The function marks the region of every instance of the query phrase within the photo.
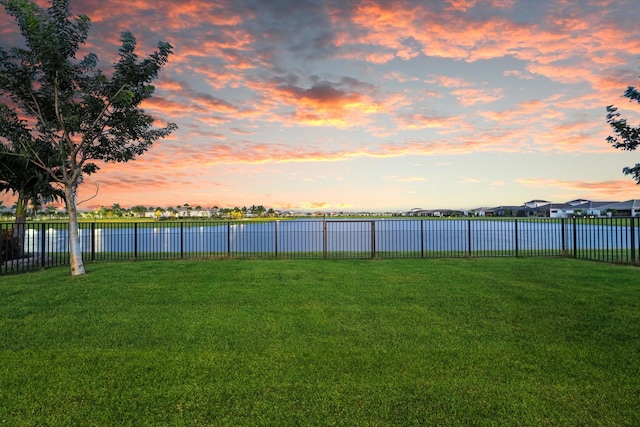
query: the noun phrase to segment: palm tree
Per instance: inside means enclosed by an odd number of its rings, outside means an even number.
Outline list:
[[[32,218],[35,218],[42,209],[42,205],[39,201],[35,200],[32,199],[29,204],[29,208],[30,212]]]
[[[56,206],[52,205],[48,205],[47,207],[46,205],[45,212],[46,212],[49,219],[51,219],[56,215],[57,211],[57,210]]]
[[[117,217],[121,217],[123,212],[123,211],[119,203],[114,203],[112,206],[111,210],[114,216]]]

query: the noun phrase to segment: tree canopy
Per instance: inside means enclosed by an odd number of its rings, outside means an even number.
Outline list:
[[[117,60],[108,76],[98,68],[98,57],[92,52],[81,58],[77,57],[79,48],[87,39],[90,21],[87,16],[75,16],[70,13],[68,0],[52,0],[49,8],[44,10],[30,0],[0,0],[6,12],[14,18],[26,47],[0,48],[0,104],[2,111],[0,122],[0,148],[4,153],[14,152],[46,174],[48,182],[54,183],[63,191],[69,222],[69,242],[72,274],[84,274],[77,228],[76,194],[84,176],[99,171],[96,161],[113,162],[127,162],[146,152],[156,140],[166,137],[177,127],[172,122],[161,128],[153,127],[154,119],[139,106],[154,94],[154,87],[151,83],[168,60],[173,48],[169,43],[160,42],[156,51],[141,61],[136,53],[136,38],[129,32],[123,32]]]
[[[610,104],[607,108],[607,120],[615,135],[607,137],[607,141],[612,144],[614,148],[627,151],[634,151],[640,144],[640,127],[635,127],[628,125],[627,120],[622,118],[616,107]],[[638,184],[640,184],[640,163],[632,167],[624,167],[622,172],[626,175],[631,175]],[[640,92],[630,85],[625,92],[623,96],[632,101],[640,102]]]
[[[30,202],[39,205],[54,200],[63,199],[65,193],[53,185],[51,177],[46,172],[29,161],[27,156],[19,151],[22,147],[21,140],[28,137],[28,130],[20,122],[14,112],[8,109],[6,105],[0,103],[0,136],[13,144],[2,144],[0,151],[0,192],[11,192],[18,196],[16,216],[16,223],[22,222],[27,207]]]

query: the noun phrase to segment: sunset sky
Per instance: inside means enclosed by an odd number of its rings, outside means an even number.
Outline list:
[[[70,0],[72,13],[88,15],[93,23],[85,50],[97,53],[106,72],[115,60],[121,31],[130,30],[137,37],[140,57],[150,54],[161,39],[173,44],[174,54],[156,82],[156,96],[143,105],[161,124],[174,121],[180,129],[132,163],[106,165],[82,184],[79,199],[91,198],[98,184],[98,196],[78,206],[81,211],[119,203],[121,207],[195,205],[226,207],[260,205],[278,210],[373,211],[519,205],[533,198],[559,202],[580,198],[603,201],[640,198],[640,187],[621,170],[640,162],[640,152],[618,152],[607,143],[606,105],[615,104],[633,125],[640,120],[640,106],[621,97],[628,85],[640,86],[640,0],[452,0],[444,1],[348,0]],[[6,48],[22,43],[11,18],[0,9],[0,44]]]

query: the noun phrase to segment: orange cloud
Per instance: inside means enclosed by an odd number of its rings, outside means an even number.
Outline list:
[[[546,179],[517,179],[517,182],[527,187],[540,188],[557,188],[563,190],[568,190],[571,194],[580,193],[582,197],[597,200],[601,199],[608,200],[616,200],[619,198],[626,198],[630,194],[637,190],[637,186],[634,181],[630,180],[600,181],[602,182],[577,181]]]
[[[640,56],[640,39],[621,33],[615,18],[606,18],[608,8],[602,7],[592,13],[581,7],[580,13],[575,13],[571,3],[557,3],[555,7],[549,7],[548,20],[541,25],[514,22],[497,15],[482,19],[462,13],[476,6],[510,8],[514,1],[481,2],[472,0],[450,0],[450,9],[439,9],[436,5],[414,4],[407,1],[384,3],[367,0],[359,3],[345,23],[343,14],[332,15],[335,27],[343,29],[339,34],[339,45],[344,47],[342,55],[348,57],[350,48],[354,49],[352,59],[367,59],[354,53],[372,47],[384,52],[384,56],[377,56],[374,63],[395,58],[413,59],[418,51],[427,56],[459,59],[473,61],[511,56],[526,62],[526,69],[531,73],[564,83],[588,82],[592,83],[608,72],[611,66],[621,66],[620,57]]]
[[[391,105],[398,102],[398,98],[391,97],[386,101],[376,99],[376,87],[353,79],[344,78],[339,82],[319,81],[313,82],[308,88],[301,85],[296,80],[288,81],[275,80],[266,82],[249,82],[250,87],[261,95],[262,105],[254,107],[255,113],[262,116],[271,121],[275,121],[291,126],[330,126],[338,128],[345,128],[361,126],[369,122],[371,115],[383,112]]]

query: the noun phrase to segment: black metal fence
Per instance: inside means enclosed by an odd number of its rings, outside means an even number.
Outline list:
[[[209,221],[114,223],[80,223],[79,231],[84,261],[140,259],[223,258],[292,258],[296,259],[482,257],[516,256],[564,256],[618,263],[635,264],[640,262],[639,218],[513,219],[475,219],[304,220],[244,221]],[[0,225],[0,275],[30,269],[69,264],[68,224],[34,222],[18,226],[6,223]]]

